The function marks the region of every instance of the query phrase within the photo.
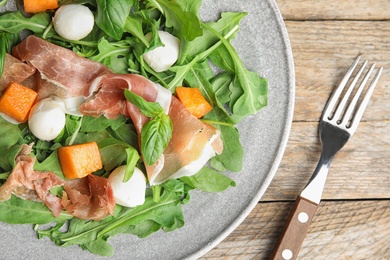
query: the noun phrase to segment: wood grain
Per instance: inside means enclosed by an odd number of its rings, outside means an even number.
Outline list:
[[[277,3],[283,15],[284,19],[289,20],[368,20],[385,20],[390,18],[390,1],[386,0],[351,0],[347,1],[333,0],[276,0]]]
[[[294,119],[288,144],[282,161],[273,181],[260,202],[239,227],[229,236],[201,259],[268,259],[285,224],[294,200],[309,179],[317,163],[321,150],[318,135],[318,122],[325,103],[345,72],[357,55],[362,54],[362,58],[374,62],[385,69],[357,131],[350,141],[334,158],[325,187],[322,201],[314,217],[299,254],[299,259],[390,259],[390,68],[390,1],[386,0],[276,0],[286,24],[293,52],[296,77],[296,97]]]
[[[390,113],[388,104],[390,97],[390,21],[381,22],[351,21],[338,22],[334,21],[298,22],[286,21],[293,52],[296,76],[296,97],[294,121],[318,121],[324,106],[332,92],[336,87],[347,69],[358,55],[363,54],[362,59],[367,59],[371,63],[376,62],[378,67],[382,65],[385,69],[371,99],[369,107],[366,111],[363,120],[390,120]]]
[[[390,238],[390,200],[365,200],[363,201],[322,201],[318,209],[301,249],[298,259],[341,259],[390,259],[390,246],[388,242]],[[259,203],[256,207],[236,230],[216,247],[200,259],[217,260],[268,259],[286,220],[293,203],[289,202]]]
[[[325,199],[348,199],[363,198],[367,199],[374,198],[390,198],[390,126],[389,122],[377,121],[369,122],[361,122],[355,134],[336,156],[333,160],[325,187],[323,197]],[[279,168],[269,188],[266,192],[262,199],[263,201],[282,200],[293,200],[300,193],[312,174],[319,158],[321,149],[318,134],[318,122],[293,122],[288,144],[283,158]]]

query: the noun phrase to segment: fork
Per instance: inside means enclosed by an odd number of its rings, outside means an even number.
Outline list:
[[[364,95],[362,95],[364,89],[375,67],[375,63],[370,67],[362,80],[360,79],[366,66],[368,61],[364,62],[353,78],[352,75],[359,62],[361,56],[358,56],[346,73],[336,89],[332,94],[327,103],[322,114],[319,125],[319,134],[322,147],[321,155],[317,166],[313,174],[308,183],[296,200],[291,212],[287,223],[271,256],[271,259],[296,259],[313,217],[321,200],[323,190],[331,162],[335,155],[347,142],[356,130],[384,67],[379,68]],[[360,82],[359,88],[354,89],[358,82]],[[349,84],[348,88],[345,87]]]

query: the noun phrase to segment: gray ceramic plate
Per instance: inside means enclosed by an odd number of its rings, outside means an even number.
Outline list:
[[[113,259],[193,259],[201,256],[214,247],[238,226],[255,206],[261,198],[276,172],[286,145],[292,120],[295,88],[293,62],[288,36],[282,18],[276,5],[273,0],[249,0],[245,1],[223,0],[204,0],[201,13],[204,20],[217,20],[221,11],[245,11],[249,13],[242,23],[240,31],[234,44],[243,60],[250,70],[256,71],[269,80],[269,106],[256,115],[249,118],[239,125],[243,145],[245,149],[244,167],[241,173],[228,174],[236,181],[237,186],[219,194],[212,194],[197,192],[193,192],[191,202],[183,207],[186,223],[183,228],[169,233],[158,232],[145,239],[139,239],[130,235],[120,235],[109,239],[115,248],[115,254]],[[51,259],[96,259],[100,258],[75,246],[65,248],[57,247],[48,239],[38,240],[31,225],[9,225],[0,223],[0,232],[1,236],[0,247],[1,254],[0,259],[28,259],[32,260]]]

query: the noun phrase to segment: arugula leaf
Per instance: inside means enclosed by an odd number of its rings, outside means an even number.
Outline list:
[[[180,56],[177,63],[180,64],[187,62],[197,55],[199,55],[203,52],[208,52],[210,49],[213,53],[216,50],[212,47],[217,44],[220,45],[218,37],[209,30],[204,30],[202,36],[198,37],[191,41],[187,41],[183,40],[181,46],[181,51]],[[238,28],[236,28],[242,18],[245,17],[246,13],[222,13],[220,18],[217,22],[213,22],[207,23],[209,25],[221,34],[230,39],[234,38]],[[201,25],[203,26],[203,22]]]
[[[82,220],[75,218],[69,221],[69,225],[66,231],[61,230],[62,224],[57,225],[47,230],[37,230],[39,238],[46,236],[50,238],[56,244],[62,246],[79,245],[83,248],[102,255],[112,255],[111,247],[105,243],[110,237],[122,233],[132,233],[144,237],[161,228],[166,231],[172,231],[184,225],[184,217],[180,206],[181,200],[181,196],[173,192],[164,191],[159,202],[155,202],[151,197],[147,197],[144,204],[133,208],[118,207],[115,211],[114,216],[108,217],[100,221],[92,221]],[[150,227],[152,230],[145,230]]]
[[[63,223],[64,221],[73,217],[66,213],[62,213],[57,219],[51,212],[43,203],[20,199],[12,195],[10,199],[6,201],[0,203],[0,221],[12,224],[45,224],[50,223],[54,221]]]
[[[130,145],[119,140],[111,137],[112,138],[106,138],[98,142],[99,149],[102,161],[104,168],[106,171],[110,171],[119,166],[123,164],[123,162],[127,162],[127,156],[126,149],[131,148],[131,146]],[[137,153],[135,149],[133,148],[135,151]]]
[[[50,15],[48,13],[42,12],[36,14],[29,18],[25,17],[19,10],[18,12],[14,12],[6,13],[0,16],[0,32],[18,33],[26,29],[38,34],[43,33],[49,25],[51,21]]]
[[[216,35],[221,41],[226,49],[226,54],[230,55],[233,61],[235,76],[231,85],[230,83],[229,89],[231,93],[230,99],[230,108],[236,119],[236,124],[244,117],[258,112],[262,108],[267,105],[268,84],[266,79],[261,77],[256,73],[247,70],[241,60],[233,46],[221,35],[209,25],[203,23],[203,26]]]
[[[0,154],[4,155],[5,156],[0,156],[0,169],[1,169],[7,172],[11,172],[15,165],[15,161],[16,155],[20,152],[21,148],[21,146],[16,144],[12,146],[7,148],[0,148]]]
[[[34,170],[41,171],[46,171],[49,169],[51,170],[49,171],[56,173],[56,175],[62,178],[63,179],[65,179],[65,175],[64,177],[59,161],[57,152],[54,152],[44,160],[42,162],[38,162],[36,161],[34,165]]]
[[[91,242],[87,242],[80,247],[84,249],[85,250],[89,250],[91,253],[96,254],[103,256],[110,256],[114,255],[114,249],[111,245],[107,243],[107,239],[103,238],[101,238]]]
[[[190,41],[203,34],[203,31],[200,25],[200,21],[197,14],[193,13],[193,7],[191,11],[185,11],[186,5],[180,3],[180,1],[174,0],[169,1],[167,0],[147,0],[150,6],[157,8],[166,18],[166,27],[172,27],[175,35],[182,39]],[[199,2],[201,0],[192,0],[195,2]]]
[[[130,12],[132,6],[135,0],[96,0],[97,6],[97,15],[95,21],[99,28],[103,30],[106,34],[117,40],[120,40],[124,31],[125,22]]]
[[[94,56],[90,56],[89,59],[99,62],[105,65],[110,68],[114,72],[123,74],[127,73],[128,62],[127,61],[127,57],[130,53],[130,47],[126,44],[121,44],[118,41],[115,45],[111,43],[104,38],[99,40],[98,49],[99,53]]]
[[[127,157],[126,164],[126,168],[125,173],[123,178],[123,182],[127,182],[132,176],[134,172],[134,170],[140,158],[140,157],[137,150],[132,147],[128,147],[127,149],[126,147],[126,153]]]
[[[8,122],[2,117],[0,115],[0,136],[3,138],[0,138],[0,148],[8,148],[16,143],[19,139],[21,135],[21,131],[18,126],[19,125],[12,124]]]
[[[85,132],[87,133],[92,132],[96,132],[101,131],[109,127],[115,130],[122,126],[126,122],[126,118],[123,116],[121,116],[114,120],[107,119],[107,118],[103,116],[97,117],[88,116],[84,116],[80,130],[81,132]]]
[[[138,16],[136,16],[132,14],[131,14],[127,17],[124,28],[125,31],[130,33],[137,37],[145,46],[148,46],[149,45],[149,41],[146,39],[145,34],[143,28],[143,23],[144,19]]]
[[[220,192],[225,190],[231,186],[236,186],[236,184],[233,180],[226,176],[212,169],[207,167],[203,167],[196,175],[190,176],[181,177],[180,180],[189,185],[200,190],[208,192]]]

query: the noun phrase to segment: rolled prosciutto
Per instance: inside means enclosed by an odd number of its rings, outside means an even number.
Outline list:
[[[19,44],[12,49],[13,56],[35,67],[40,73],[42,79],[54,84],[56,87],[65,89],[64,93],[69,96],[59,96],[62,98],[81,96],[88,97],[91,93],[89,92],[92,81],[97,77],[110,71],[107,67],[100,63],[80,57],[72,51],[56,45],[35,36],[29,36]],[[45,88],[53,88],[52,84],[43,84],[38,91],[51,91]]]
[[[114,198],[113,191],[107,178],[96,176],[91,174],[83,178],[68,180],[63,187],[65,191],[62,200],[62,204],[68,213],[78,218],[82,219],[101,220],[106,217],[113,214],[116,203]]]
[[[107,74],[96,79],[93,84],[97,92],[94,98],[83,104],[79,109],[82,114],[95,116],[104,115],[108,118],[115,118],[122,114],[130,116],[136,128],[139,137],[144,124],[149,121],[149,118],[141,114],[139,110],[125,99],[124,94],[124,89],[128,89],[134,93],[142,97],[147,101],[152,102],[159,102],[171,119],[173,124],[173,130],[172,137],[162,156],[158,160],[155,164],[149,165],[145,164],[150,185],[159,184],[169,179],[192,175],[198,172],[207,162],[212,157],[222,152],[223,146],[219,130],[213,126],[202,122],[190,113],[177,98],[173,96],[168,90],[157,84],[141,76],[130,74],[125,75],[119,74]]]
[[[63,185],[64,181],[52,172],[43,172],[32,170],[35,162],[35,157],[29,155],[31,151],[31,145],[23,145],[21,150],[16,157],[16,165],[4,184],[0,186],[0,202],[5,201],[10,199],[12,194],[23,199],[35,201],[41,201],[52,211],[54,216],[58,217],[61,213],[63,208],[61,204],[61,199],[50,193],[50,189],[54,187]]]
[[[32,75],[33,75],[36,70],[34,67],[23,62],[18,59],[7,53],[5,55],[4,69],[3,73],[0,78],[0,92],[2,92],[11,82],[15,82],[20,83]]]

